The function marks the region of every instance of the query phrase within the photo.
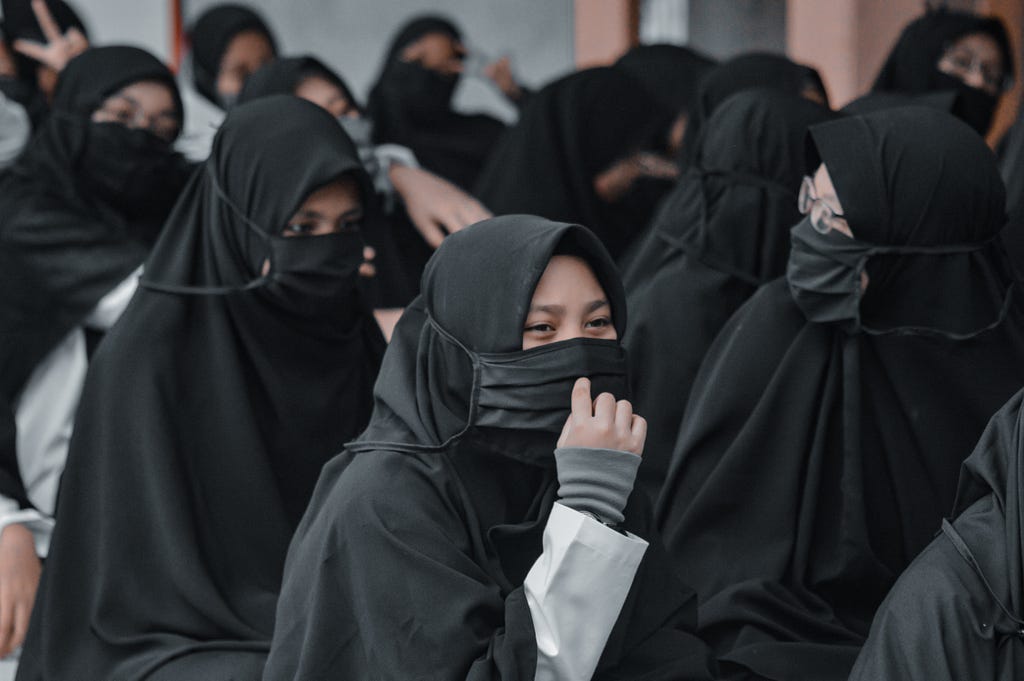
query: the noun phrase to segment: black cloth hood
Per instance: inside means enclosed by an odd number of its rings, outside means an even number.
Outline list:
[[[347,100],[357,109],[361,109],[350,88],[337,72],[331,69],[317,58],[307,55],[292,57],[280,57],[264,65],[249,77],[239,96],[239,104],[259,98],[274,95],[288,95],[293,94],[302,81],[313,76],[324,78],[338,87],[344,94]]]
[[[223,107],[223,102],[217,92],[216,83],[222,58],[232,39],[237,35],[245,31],[257,31],[265,36],[276,54],[276,42],[272,32],[260,15],[248,7],[232,4],[221,4],[208,9],[194,23],[189,33],[192,55],[193,78],[196,88],[205,98],[218,107]]]
[[[673,112],[662,107],[637,80],[616,68],[600,67],[576,72],[553,82],[532,96],[519,121],[502,139],[483,170],[475,194],[495,214],[526,213],[541,215],[550,219],[584,224],[595,232],[614,257],[619,257],[650,215],[639,216],[620,210],[618,204],[607,204],[598,197],[594,188],[594,178],[613,163],[635,152],[664,150]]]
[[[796,63],[783,56],[769,53],[750,53],[739,56],[715,66],[703,75],[697,89],[687,126],[681,160],[684,166],[693,162],[696,142],[699,138],[701,129],[717,107],[731,96],[743,90],[755,88],[771,88],[797,97],[810,88],[819,90],[827,105],[827,92],[818,72],[811,67]]]
[[[367,423],[372,403],[371,391],[384,345],[374,318],[354,294],[316,316],[294,314],[259,289],[219,295],[172,294],[142,287],[95,355],[85,387],[63,479],[55,532],[19,675],[29,679],[125,679],[258,678],[270,642],[286,550],[322,468]],[[167,284],[233,284],[245,235],[253,231],[226,205],[229,201],[255,225],[282,225],[304,196],[359,165],[354,149],[336,122],[315,105],[290,97],[272,97],[234,108],[219,131],[209,160],[190,185],[147,264],[146,277]],[[283,238],[301,249],[327,249],[333,236]]]
[[[616,61],[614,67],[622,70],[639,80],[664,107],[678,114],[689,112],[700,78],[715,65],[716,61],[690,48],[668,44],[651,44],[634,47]]]
[[[730,315],[761,285],[785,273],[790,248],[790,227],[799,220],[796,193],[804,173],[804,141],[808,126],[835,118],[828,109],[802,98],[771,90],[754,89],[736,94],[716,109],[697,143],[698,164],[687,172],[661,206],[646,233],[621,264],[632,319],[623,343],[629,352],[635,411],[646,418],[650,429],[638,483],[656,499],[684,413],[689,390],[704,354]]]
[[[694,381],[657,514],[660,527],[683,572],[701,595],[701,626],[727,667],[769,678],[846,679],[877,608],[899,574],[929,542],[954,500],[958,468],[993,412],[1024,384],[1024,309],[1006,253],[995,235],[1002,223],[1003,195],[994,160],[981,139],[955,118],[931,108],[887,110],[812,126],[810,166],[820,157],[828,167],[857,241],[919,249],[915,253],[868,256],[870,282],[859,307],[865,326],[853,333],[836,324],[810,322],[783,279],[765,285],[731,317],[710,348]],[[944,253],[950,245],[968,249]]]
[[[620,338],[626,323],[625,295],[615,266],[597,239],[582,226],[554,223],[534,216],[513,215],[488,220],[448,237],[429,262],[423,276],[421,296],[408,308],[391,341],[375,392],[375,411],[370,425],[354,446],[360,450],[388,445],[439,448],[468,427],[476,375],[471,356],[481,353],[510,353],[521,352],[523,328],[534,289],[555,251],[579,255],[589,264],[608,297],[614,322]],[[553,449],[553,439],[545,443],[547,459]]]

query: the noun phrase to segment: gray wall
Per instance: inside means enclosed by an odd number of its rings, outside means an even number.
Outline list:
[[[315,53],[339,71],[364,101],[392,33],[406,19],[425,10],[445,14],[461,26],[469,43],[495,57],[510,53],[515,71],[526,85],[538,85],[573,68],[573,0],[246,0],[265,16],[276,34],[284,54]],[[168,52],[169,20],[165,0],[71,0],[82,12],[98,42],[130,42],[144,45],[166,59]],[[456,106],[465,110],[487,110],[509,118],[513,111],[485,82],[465,78],[456,96]],[[220,0],[185,0],[186,22]]]
[[[786,46],[786,0],[689,0],[689,45],[721,60],[748,51],[764,51],[784,53]]]

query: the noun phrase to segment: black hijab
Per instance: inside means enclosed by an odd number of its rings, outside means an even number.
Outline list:
[[[747,89],[758,88],[770,88],[795,96],[800,96],[809,91],[819,92],[826,105],[828,104],[827,92],[818,72],[811,67],[796,63],[781,55],[755,52],[741,55],[717,65],[704,74],[698,86],[687,125],[681,159],[684,166],[692,163],[701,129],[717,107],[732,95]]]
[[[919,94],[943,90],[952,90],[960,94],[954,113],[969,124],[980,134],[984,135],[989,129],[999,98],[964,83],[955,77],[941,72],[937,65],[946,49],[958,39],[972,33],[982,33],[994,39],[1002,53],[1005,73],[1012,78],[1014,70],[1014,59],[1005,28],[1000,20],[994,17],[984,17],[970,13],[942,9],[930,11],[910,24],[904,29],[876,79],[872,89],[876,91],[898,92]]]
[[[274,642],[264,679],[357,678],[534,679],[536,671],[536,639],[521,582],[541,551],[541,534],[557,492],[553,452],[575,376],[584,375],[621,393],[623,358],[618,342],[579,339],[521,351],[523,327],[535,286],[553,254],[576,254],[591,266],[608,297],[617,331],[625,327],[625,300],[613,262],[594,236],[581,227],[520,215],[487,220],[447,238],[424,272],[422,297],[407,310],[388,349],[375,390],[375,410],[370,426],[325,472],[290,550]],[[660,547],[653,540],[594,678],[710,678],[704,648],[687,630],[693,603],[667,570]],[[627,521],[643,532],[642,499],[627,506]]]
[[[372,316],[361,303],[355,286],[362,248],[358,233],[288,238],[276,235],[308,194],[342,176],[355,176],[367,198],[369,184],[351,143],[333,119],[314,105],[292,97],[271,97],[232,110],[215,139],[211,157],[190,183],[147,264],[140,290],[96,354],[86,384],[63,480],[54,536],[18,675],[23,679],[135,679],[258,678],[270,641],[285,552],[323,464],[366,424],[383,342]]]
[[[878,611],[869,636],[850,678],[854,681],[885,679],[989,679],[1009,681],[1019,678],[1024,660],[1024,436],[1023,390],[1002,407],[992,418],[972,454],[963,464],[952,521],[944,521],[937,536],[900,578]]]
[[[193,78],[197,91],[217,107],[224,108],[224,103],[218,94],[216,85],[222,59],[233,38],[244,31],[255,31],[264,35],[276,54],[276,44],[273,34],[262,18],[253,10],[241,5],[231,4],[219,4],[205,11],[194,23],[189,34],[192,57]]]
[[[831,232],[814,241],[807,218],[795,227],[787,277],[762,287],[727,323],[709,350],[696,377],[658,510],[658,523],[684,577],[694,583],[701,597],[701,627],[728,670],[773,679],[846,679],[876,609],[897,576],[931,538],[942,516],[952,505],[959,466],[992,413],[1024,383],[1024,308],[998,233],[1005,221],[1004,193],[991,152],[972,130],[945,112],[909,106],[812,126],[809,167],[826,164],[855,239]],[[865,257],[870,282],[861,299],[859,283]],[[808,258],[808,242],[820,250],[818,260]],[[839,274],[826,263],[843,263]],[[844,309],[853,294],[854,310]]]
[[[15,79],[0,77],[0,88],[6,96],[23,105],[29,114],[34,128],[38,126],[49,110],[49,105],[38,88],[37,71],[39,62],[18,52],[14,47],[14,41],[21,39],[45,44],[46,40],[31,5],[30,0],[2,0],[2,22],[0,28],[6,47],[14,59],[17,74]],[[74,27],[88,37],[88,32],[83,23],[71,6],[61,0],[45,0],[48,10],[62,33]]]
[[[505,127],[501,122],[487,115],[463,115],[451,109],[451,100],[458,81],[458,76],[446,76],[425,68],[416,62],[404,62],[400,54],[409,45],[429,34],[442,34],[461,42],[461,33],[451,22],[441,17],[424,16],[409,21],[394,37],[387,51],[378,79],[371,89],[368,101],[368,111],[375,124],[375,140],[379,143],[396,143],[410,148],[423,167],[466,189],[473,187],[488,155]]]
[[[319,77],[324,79],[338,87],[352,106],[362,112],[362,108],[341,76],[318,59],[308,55],[277,58],[264,65],[250,76],[239,95],[238,104],[272,95],[293,94],[305,78]]]
[[[26,502],[14,456],[13,403],[37,364],[97,306],[98,302],[143,262],[171,205],[187,179],[185,163],[170,151],[170,146],[141,131],[131,131],[116,123],[91,123],[90,116],[106,97],[134,81],[155,80],[166,84],[177,98],[177,90],[170,70],[152,55],[135,47],[92,48],[70,62],[62,73],[55,92],[54,111],[37,132],[29,148],[0,178],[0,371],[0,472],[0,493]],[[108,180],[141,180],[100,193],[95,180],[99,175]],[[130,214],[115,190],[132,190],[137,209]]]
[[[552,219],[585,224],[595,232],[614,257],[618,257],[646,223],[657,200],[671,185],[664,181],[639,181],[631,192],[642,194],[645,200],[638,206],[627,197],[612,205],[600,200],[594,188],[594,177],[633,152],[665,150],[673,112],[660,106],[659,102],[637,80],[616,68],[604,67],[575,72],[548,85],[532,96],[519,121],[502,139],[482,173],[475,195],[495,214],[532,213]],[[645,191],[653,186],[658,191]]]
[[[636,78],[648,89],[649,94],[658,99],[661,105],[677,114],[689,112],[700,78],[716,64],[714,60],[690,48],[667,44],[651,44],[634,47],[616,61],[614,66]]]
[[[645,236],[622,265],[632,321],[624,341],[630,355],[635,411],[647,418],[649,429],[639,481],[652,498],[657,498],[676,440],[690,388],[704,354],[728,318],[761,285],[784,274],[789,253],[790,227],[799,220],[797,193],[802,176],[808,171],[804,164],[804,141],[808,126],[835,117],[828,109],[805,99],[772,90],[754,89],[735,94],[714,111],[698,142],[696,163],[664,202]]]

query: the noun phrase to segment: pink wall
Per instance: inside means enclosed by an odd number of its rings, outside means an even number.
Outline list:
[[[636,43],[638,20],[638,0],[574,0],[575,20],[575,50],[576,66],[580,68],[608,64],[614,61]]]

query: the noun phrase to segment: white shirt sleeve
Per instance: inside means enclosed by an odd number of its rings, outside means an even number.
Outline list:
[[[553,507],[544,532],[542,554],[533,565],[524,582],[525,592],[535,630],[538,651],[535,681],[590,681],[630,589],[648,543],[635,535],[623,535],[587,516],[556,502]]]

